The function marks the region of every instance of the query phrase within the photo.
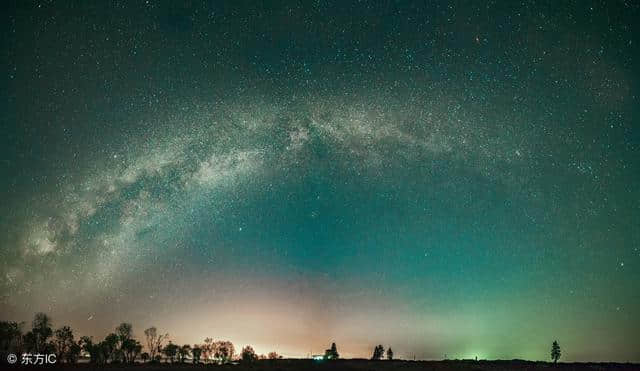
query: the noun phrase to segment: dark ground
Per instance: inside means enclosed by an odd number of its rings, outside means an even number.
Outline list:
[[[640,371],[640,364],[602,363],[559,363],[555,365],[551,363],[541,362],[515,361],[380,361],[358,360],[341,360],[330,362],[318,362],[310,360],[264,360],[250,364],[228,365],[199,365],[195,366],[191,364],[138,364],[126,366],[118,365],[97,366],[88,364],[41,366],[26,367],[18,365],[5,365],[0,369],[41,370],[45,368],[63,370],[88,370],[97,369],[155,371],[206,369],[224,371],[242,371],[246,370],[261,371],[302,371],[306,370],[323,371],[388,371],[393,370],[416,371],[420,370],[445,371],[452,371],[456,370],[467,371],[532,370],[564,371],[577,370],[629,370]]]

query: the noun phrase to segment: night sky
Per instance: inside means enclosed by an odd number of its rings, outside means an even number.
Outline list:
[[[261,354],[272,350],[296,358],[321,353],[335,340],[343,357],[369,357],[375,343],[393,347],[397,357],[414,359],[471,358],[548,360],[552,340],[559,340],[565,361],[640,361],[640,101],[640,3],[632,1],[466,2],[445,3],[312,1],[301,3],[223,2],[184,4],[153,1],[5,1],[2,11],[0,61],[0,320],[29,321],[37,310],[51,314],[55,325],[71,324],[77,335],[103,336],[121,322],[131,322],[139,339],[151,324],[170,333],[174,343],[201,343],[206,336],[233,341],[237,349],[250,343]]]

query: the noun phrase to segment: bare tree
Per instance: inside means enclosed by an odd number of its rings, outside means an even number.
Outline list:
[[[163,341],[168,337],[168,333],[162,334],[158,334],[156,327],[150,327],[144,331],[146,338],[147,347],[149,352],[150,358],[151,360],[155,360],[158,353],[162,348]]]

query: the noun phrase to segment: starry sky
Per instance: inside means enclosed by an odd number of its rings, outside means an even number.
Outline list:
[[[170,333],[174,343],[198,343],[209,337],[295,357],[322,353],[333,340],[344,357],[369,357],[375,343],[393,347],[397,357],[423,359],[466,358],[549,360],[550,343],[557,338],[567,361],[640,361],[640,152],[639,115],[640,5],[634,1],[378,2],[313,1],[187,3],[151,1],[27,1],[3,3],[0,47],[0,320],[29,321],[37,310],[49,313],[57,325],[70,324],[78,334],[102,337],[122,321],[133,322],[135,335],[152,325]]]

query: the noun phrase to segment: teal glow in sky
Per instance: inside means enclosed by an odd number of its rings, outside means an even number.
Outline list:
[[[334,340],[342,357],[369,357],[376,343],[392,347],[397,357],[414,359],[470,358],[547,360],[552,340],[559,340],[566,361],[639,361],[640,305],[640,162],[638,126],[638,4],[436,3],[427,6],[329,3],[255,5],[249,8],[204,3],[189,9],[171,2],[144,3],[26,3],[3,10],[0,170],[0,320],[29,320],[37,310],[50,313],[56,325],[70,324],[78,334],[103,336],[122,321],[131,322],[138,337],[151,324],[170,334],[175,343],[201,343],[205,337],[231,340],[239,348],[251,343],[259,354],[273,350],[296,358],[322,353]]]

